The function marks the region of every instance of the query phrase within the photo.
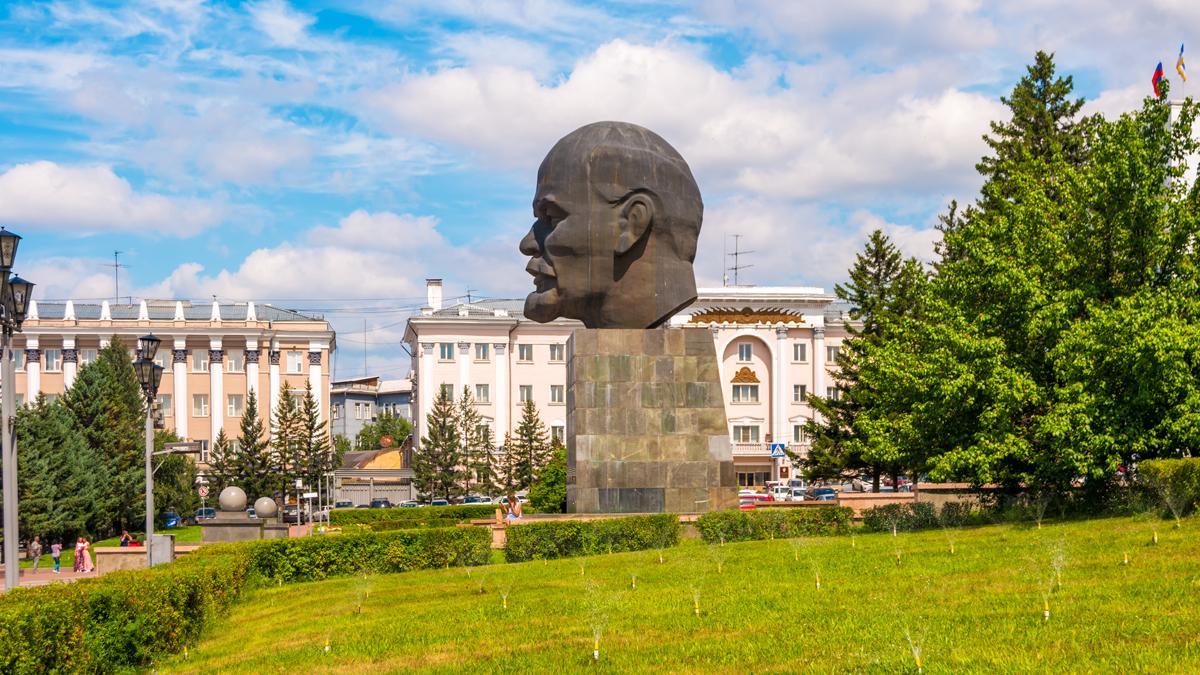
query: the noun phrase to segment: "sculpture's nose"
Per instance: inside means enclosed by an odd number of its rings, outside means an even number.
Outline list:
[[[521,241],[519,247],[520,252],[529,256],[539,256],[541,253],[534,232],[535,225],[531,227],[529,231]]]

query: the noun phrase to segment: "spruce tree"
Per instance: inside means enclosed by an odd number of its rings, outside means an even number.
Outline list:
[[[321,419],[320,410],[310,384],[306,382],[305,392],[300,404],[298,429],[299,463],[301,471],[299,475],[304,481],[304,485],[311,490],[316,490],[324,475],[336,469],[340,464],[340,458],[331,444],[325,421]]]
[[[426,419],[426,435],[422,437],[420,452],[414,453],[412,463],[417,490],[423,499],[449,499],[458,494],[462,478],[462,460],[460,440],[458,434],[457,411],[453,402],[444,391],[440,391]]]
[[[492,450],[493,446],[491,435],[477,409],[469,388],[464,386],[462,395],[459,399],[456,420],[461,455],[465,466],[463,492],[470,493],[492,494],[496,488],[496,481]]]
[[[551,455],[551,449],[548,432],[538,413],[536,406],[531,399],[524,403],[521,419],[511,443],[511,452],[514,452],[512,484],[519,489],[528,489],[533,483],[539,473],[549,460]]]
[[[518,474],[517,457],[511,435],[506,432],[503,443],[498,450],[496,461],[497,487],[502,495],[507,495],[516,491]]]
[[[255,390],[250,389],[241,421],[238,445],[234,450],[231,465],[233,478],[231,483],[242,488],[250,501],[264,496],[273,497],[282,488],[278,462],[269,445],[264,425],[259,413]]]
[[[161,525],[165,523],[164,512],[171,511],[183,515],[193,513],[200,505],[200,499],[197,493],[197,467],[193,460],[181,454],[164,455],[156,463],[154,488],[156,517],[156,521]],[[155,451],[162,451],[167,443],[172,443],[180,440],[173,432],[159,431],[155,435]],[[221,430],[219,437],[225,433]]]
[[[40,394],[32,405],[19,407],[16,418],[19,476],[19,528],[25,542],[37,534],[47,548],[52,541],[69,541],[86,531],[98,502],[100,484],[95,481],[92,469],[94,458],[69,410],[60,402],[48,402],[44,394]]]
[[[210,490],[215,494],[219,494],[224,488],[230,485],[238,484],[236,473],[237,457],[232,443],[223,429],[220,429],[209,453],[208,468],[205,476]]]
[[[270,442],[276,472],[276,491],[286,498],[287,489],[294,484],[295,478],[301,477],[303,473],[304,432],[302,415],[299,402],[285,383],[283,382],[274,415],[274,422]]]

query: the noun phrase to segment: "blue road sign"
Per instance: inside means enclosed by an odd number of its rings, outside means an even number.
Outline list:
[[[785,458],[785,443],[770,443],[770,458]]]

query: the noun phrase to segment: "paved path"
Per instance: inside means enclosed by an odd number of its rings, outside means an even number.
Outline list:
[[[84,578],[90,578],[98,576],[96,572],[86,573],[77,573],[65,568],[58,574],[52,573],[52,566],[41,566],[36,572],[30,569],[21,569],[20,574],[20,585],[24,587],[40,586],[58,582],[69,582]],[[4,566],[0,564],[0,578],[3,577]]]

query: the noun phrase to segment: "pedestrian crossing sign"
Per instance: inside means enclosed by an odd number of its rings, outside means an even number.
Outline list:
[[[770,443],[770,457],[777,459],[785,457],[785,443]]]

